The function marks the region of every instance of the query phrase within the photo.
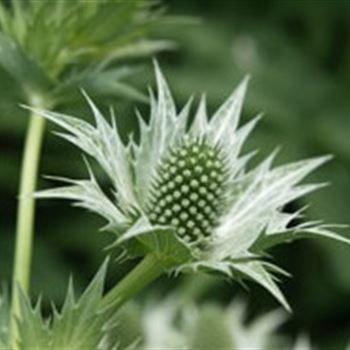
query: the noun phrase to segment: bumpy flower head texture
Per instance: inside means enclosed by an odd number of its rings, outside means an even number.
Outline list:
[[[165,259],[168,265],[179,271],[215,271],[237,279],[244,277],[255,280],[270,291],[278,300],[288,307],[272,276],[271,272],[282,272],[277,267],[261,259],[263,251],[274,245],[306,236],[321,236],[349,243],[347,239],[331,232],[328,226],[313,222],[293,226],[289,225],[300,213],[286,213],[282,211],[286,204],[322,186],[318,184],[298,185],[303,178],[330,158],[328,157],[315,158],[272,168],[274,153],[252,170],[246,171],[246,165],[253,154],[241,155],[241,147],[257,122],[258,117],[239,128],[239,118],[247,85],[246,78],[210,119],[206,114],[206,97],[202,98],[193,119],[190,118],[191,99],[178,114],[167,84],[156,63],[157,99],[151,91],[150,98],[151,109],[148,123],[138,114],[140,134],[138,143],[131,139],[126,145],[121,139],[113,117],[111,124],[106,120],[91,100],[87,97],[95,119],[95,126],[80,119],[47,111],[35,111],[66,130],[61,136],[75,145],[98,162],[113,184],[113,200],[102,191],[90,168],[90,178],[86,180],[61,179],[70,185],[40,192],[37,197],[65,198],[104,217],[109,222],[104,228],[118,235],[116,244],[123,245],[128,255],[143,255],[150,251]]]

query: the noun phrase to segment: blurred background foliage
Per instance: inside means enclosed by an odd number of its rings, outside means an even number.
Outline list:
[[[191,94],[207,93],[211,112],[217,107],[246,73],[252,77],[244,112],[245,121],[261,111],[265,114],[250,140],[247,149],[259,148],[258,158],[281,145],[279,161],[289,161],[321,154],[334,154],[335,158],[313,177],[319,181],[331,182],[331,186],[307,198],[311,205],[307,211],[307,216],[329,222],[350,224],[348,212],[350,200],[350,117],[350,2],[346,0],[244,0],[240,1],[214,0],[164,0],[170,14],[191,16],[200,19],[199,23],[188,25],[168,25],[152,28],[152,33],[158,38],[175,42],[177,47],[159,54],[158,58],[171,85],[180,107]],[[348,248],[326,242],[305,241],[274,249],[273,254],[278,263],[294,275],[293,279],[285,280],[283,288],[294,309],[293,317],[285,327],[285,332],[295,335],[298,331],[307,331],[315,344],[326,349],[342,347],[350,336],[350,253]],[[105,255],[102,250],[109,238],[99,231],[101,221],[64,203],[43,200],[38,206],[33,274],[33,291],[35,295],[43,293],[47,299],[62,300],[68,276],[73,273],[78,288],[82,289]],[[0,72],[0,280],[10,280],[13,250],[16,200],[22,146],[27,119],[26,113],[17,106],[23,101],[23,94],[7,71]],[[188,293],[193,293],[199,301],[212,300],[225,305],[238,293],[246,297],[251,315],[275,308],[275,302],[260,288],[249,285],[249,294],[236,286],[221,281],[197,279],[162,280],[155,286],[165,291],[185,282]],[[40,173],[77,177],[85,175],[84,167],[78,152],[51,134],[47,132]],[[124,135],[135,130],[134,106],[147,113],[147,106],[134,95],[119,97],[109,95],[104,100],[96,99],[103,109],[113,105]],[[126,81],[145,94],[147,85],[153,82],[151,62],[136,56],[118,61],[138,68]],[[91,117],[85,106],[84,99],[77,94],[75,98],[61,105],[60,109],[87,118]],[[131,265],[115,265],[111,280],[120,278]],[[43,189],[51,184],[42,178],[39,185]],[[301,207],[306,203],[297,202],[294,206]]]

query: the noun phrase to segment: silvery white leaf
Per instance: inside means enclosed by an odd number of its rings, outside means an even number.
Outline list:
[[[310,185],[302,187],[294,186],[313,170],[328,160],[328,156],[320,158],[299,162],[269,170],[271,164],[272,158],[260,166],[257,171],[253,172],[253,176],[247,173],[248,179],[251,177],[251,185],[247,187],[237,198],[226,216],[216,231],[216,237],[213,243],[213,254],[221,257],[232,256],[248,249],[258,238],[269,224],[276,211],[291,201],[319,187],[319,185]]]
[[[241,111],[243,104],[244,98],[246,91],[249,78],[245,78],[223,105],[219,108],[210,121],[209,125],[210,131],[210,138],[216,143],[223,139],[227,139],[226,135],[228,134],[232,136],[238,125]]]
[[[107,220],[108,223],[106,229],[119,232],[119,230],[124,229],[129,225],[127,217],[123,213],[103,192],[91,172],[90,180],[75,180],[63,178],[52,178],[57,180],[70,183],[71,185],[35,192],[35,198],[49,198],[66,199],[74,201],[74,205],[80,207],[87,209],[100,215]]]
[[[292,310],[291,309],[288,303],[271,275],[264,266],[264,263],[257,261],[251,261],[244,263],[235,263],[234,268],[241,273],[259,284],[268,290],[284,307],[288,311]]]
[[[133,208],[137,208],[138,204],[136,199],[132,182],[130,155],[127,147],[125,147],[119,136],[115,122],[111,126],[104,118],[101,113],[90,99],[86,96],[93,113],[96,123],[95,127],[88,123],[80,119],[71,117],[58,113],[35,110],[35,112],[45,118],[54,122],[61,127],[65,129],[68,133],[58,133],[58,135],[64,138],[78,147],[97,161],[110,178],[115,187],[118,200],[121,207],[126,210]]]

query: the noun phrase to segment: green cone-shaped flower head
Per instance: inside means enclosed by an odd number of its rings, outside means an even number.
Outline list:
[[[210,237],[222,213],[224,205],[224,196],[228,174],[225,157],[219,145],[213,145],[205,138],[192,139],[186,137],[178,146],[171,148],[159,167],[152,186],[147,210],[151,223],[161,225],[170,225],[174,227],[177,235],[189,243],[199,243]]]
[[[131,140],[126,144],[122,142],[114,118],[108,123],[92,101],[88,99],[95,118],[95,126],[79,119],[51,112],[38,111],[42,115],[68,131],[60,135],[77,146],[90,156],[95,158],[113,183],[112,198],[102,191],[91,170],[89,180],[68,180],[69,186],[40,192],[37,196],[74,199],[76,204],[99,214],[108,221],[107,230],[114,232],[117,236],[116,244],[122,245],[129,256],[144,255],[151,251],[161,257],[178,271],[195,271],[200,270],[220,272],[233,278],[249,277],[265,287],[287,307],[286,303],[271,275],[271,271],[281,271],[273,265],[261,259],[262,253],[271,246],[305,236],[322,236],[349,243],[344,237],[332,233],[327,226],[319,223],[304,223],[294,227],[291,223],[301,213],[287,213],[282,210],[286,204],[318,188],[320,184],[298,185],[302,179],[326,161],[329,157],[315,158],[273,168],[274,153],[252,170],[247,170],[246,165],[253,154],[241,155],[241,148],[257,121],[258,117],[239,128],[239,120],[248,79],[244,80],[211,118],[207,117],[205,96],[202,98],[195,113],[190,113],[191,101],[178,113],[166,82],[156,63],[156,73],[158,96],[150,95],[150,117],[148,122],[139,114],[139,141]]]

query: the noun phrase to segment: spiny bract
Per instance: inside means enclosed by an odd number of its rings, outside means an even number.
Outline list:
[[[252,279],[264,286],[288,309],[288,305],[276,284],[271,272],[283,272],[275,266],[261,259],[265,250],[274,245],[300,238],[318,236],[349,243],[347,239],[330,231],[328,226],[315,222],[294,225],[290,224],[300,213],[287,213],[282,210],[286,204],[322,186],[318,184],[298,185],[302,179],[330,158],[321,157],[272,168],[275,153],[248,172],[245,166],[253,154],[241,155],[241,149],[245,140],[257,122],[257,118],[238,128],[240,115],[247,84],[246,78],[210,119],[206,112],[206,99],[202,98],[194,118],[190,121],[191,99],[181,111],[177,113],[169,88],[159,68],[156,63],[158,98],[150,94],[151,111],[148,124],[138,113],[140,132],[139,143],[131,139],[126,145],[122,141],[113,117],[110,125],[88,97],[97,125],[92,125],[80,119],[52,112],[36,110],[42,116],[54,122],[68,132],[59,134],[94,158],[109,177],[113,185],[113,199],[103,193],[90,168],[90,180],[61,179],[71,185],[55,189],[39,192],[36,197],[66,198],[74,200],[77,205],[88,209],[104,217],[109,222],[105,228],[117,234],[117,244],[122,245],[128,256],[143,255],[152,252],[167,262],[171,261],[170,267],[179,272],[203,270],[219,272],[236,279],[244,277]]]

